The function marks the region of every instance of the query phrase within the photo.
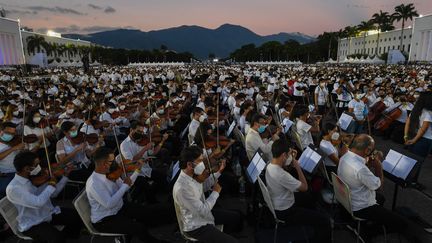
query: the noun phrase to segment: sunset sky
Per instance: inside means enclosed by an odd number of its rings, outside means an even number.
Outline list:
[[[225,23],[235,24],[244,26],[261,35],[272,34],[282,32],[300,32],[311,35],[317,35],[325,31],[335,31],[348,25],[355,25],[371,17],[373,13],[383,10],[392,13],[395,6],[404,3],[408,3],[412,1],[382,0],[212,0],[87,0],[0,0],[0,7],[4,7],[7,11],[8,17],[21,20],[22,25],[30,27],[37,31],[44,31],[52,29],[62,33],[89,33],[118,28],[132,28],[146,31],[186,25],[197,25],[209,28],[216,28]],[[432,0],[414,0],[413,3],[420,14],[432,14]]]

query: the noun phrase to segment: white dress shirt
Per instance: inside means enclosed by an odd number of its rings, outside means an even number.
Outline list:
[[[360,156],[350,151],[348,151],[345,155],[341,157],[338,168],[337,173],[340,178],[347,184],[350,189],[351,193],[352,206],[352,210],[356,211],[372,206],[376,204],[376,196],[375,192],[381,185],[380,178],[376,177],[369,169],[366,165],[366,160]]]
[[[199,128],[200,122],[194,119],[193,118],[189,126],[189,131],[188,136],[191,140],[189,141],[193,141],[194,138],[198,128]]]
[[[183,227],[182,231],[189,232],[209,224],[214,225],[214,218],[211,211],[214,206],[219,195],[219,192],[213,191],[207,199],[205,197],[203,193],[203,185],[188,175],[183,171],[181,171],[179,176],[173,187],[173,198],[175,203],[179,206],[180,214],[180,219],[183,223]]]
[[[18,212],[17,220],[18,222],[18,230],[22,232],[27,230],[34,226],[44,222],[50,222],[52,219],[52,214],[58,214],[61,212],[58,206],[54,207],[51,202],[50,198],[55,197],[62,191],[68,180],[67,176],[62,178],[55,187],[45,184],[38,187],[34,186],[29,179],[23,177],[15,174],[15,176],[6,189],[7,198],[14,204]]]
[[[143,148],[144,147],[139,145],[133,141],[129,135],[120,145],[120,149],[121,153],[126,160],[130,160],[133,161],[133,157],[140,152]],[[143,176],[151,178],[152,169],[149,164],[150,163],[144,163],[144,165],[142,166],[140,175]],[[152,154],[150,150],[149,150],[144,153],[143,158],[144,159],[146,159]]]
[[[16,155],[19,151],[14,151],[4,158],[0,160],[0,172],[3,173],[14,173],[16,172],[15,168],[13,164],[13,161]],[[7,144],[2,142],[0,142],[0,153],[5,151],[11,148],[12,147]]]
[[[297,192],[299,187],[301,186],[301,182],[293,177],[293,176],[278,165],[269,163],[266,168],[266,172],[265,176],[268,190],[273,204],[275,209],[279,211],[285,210],[290,208],[295,202],[294,192]]]
[[[123,183],[122,179],[118,178],[115,182],[107,179],[105,174],[101,174],[94,171],[91,176],[87,179],[86,186],[86,193],[89,200],[90,205],[91,209],[91,222],[96,223],[108,216],[116,215],[123,205],[123,195],[129,188],[128,184]]]
[[[249,159],[253,159],[252,158],[258,149],[262,149],[261,150],[264,154],[266,160],[269,161],[272,159],[271,146],[272,148],[273,141],[271,141],[266,144],[263,141],[259,133],[255,130],[251,128],[248,132],[245,139],[246,149],[247,155]]]

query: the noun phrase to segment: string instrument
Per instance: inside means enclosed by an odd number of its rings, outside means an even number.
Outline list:
[[[399,108],[400,104],[399,106],[389,111],[382,114],[381,119],[380,117],[374,125],[374,127],[375,129],[383,132],[384,130],[388,129],[391,124],[402,115],[402,110]]]
[[[371,107],[370,107],[368,115],[368,121],[372,123],[380,116],[382,112],[384,112],[387,107],[386,106],[383,101],[378,101]]]
[[[38,141],[38,137],[34,134],[31,134],[20,137],[18,136],[14,136],[14,138],[10,141],[5,143],[11,147],[17,146],[18,145],[22,143],[30,144],[34,143]]]
[[[116,132],[116,128],[114,126],[113,133],[114,131],[114,136],[117,148],[120,154],[120,163],[119,167],[121,167],[120,170],[116,169],[112,171],[116,173],[109,174],[111,173],[106,174],[106,177],[110,180],[115,181],[120,178],[121,174],[122,175],[125,177],[127,176],[126,171],[127,171],[126,168],[124,161],[123,156],[121,153],[120,147],[117,136]],[[116,162],[115,164],[117,164]]]
[[[94,145],[94,144],[98,143],[99,139],[99,135],[95,133],[86,134],[82,132],[78,132],[77,136],[73,138],[71,138],[72,142],[76,145],[78,145],[82,143],[86,142],[90,145]]]
[[[127,174],[135,171],[140,169],[142,165],[138,162],[133,162],[130,160],[122,159],[124,166],[120,166],[118,163],[114,163],[111,165],[110,172],[105,176],[110,180],[115,181],[120,178],[123,174]]]
[[[219,136],[219,146],[218,145],[218,138],[213,136],[208,136],[205,141],[205,147],[212,149],[216,148],[220,146],[220,147],[225,148],[232,144],[233,142],[233,140],[228,138],[224,136]]]
[[[33,185],[38,186],[42,185],[49,181],[51,177],[48,170],[44,170],[38,175],[30,177],[30,179]],[[70,164],[62,164],[54,163],[52,164],[51,165],[52,175],[56,178],[61,176],[64,175],[65,171],[66,168],[70,166]]]

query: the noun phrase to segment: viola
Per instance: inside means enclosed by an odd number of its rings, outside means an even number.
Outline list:
[[[30,177],[30,179],[33,185],[38,186],[42,185],[48,182],[51,178],[48,172],[48,170],[43,170],[43,171],[39,173],[39,175],[34,176]],[[69,165],[70,164],[65,164],[53,163],[52,165],[51,163],[51,168],[53,175],[53,177],[57,178],[64,175],[65,174],[65,170]]]

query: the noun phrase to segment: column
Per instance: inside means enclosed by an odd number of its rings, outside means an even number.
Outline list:
[[[431,61],[432,59],[432,30],[430,30],[429,33],[429,43],[427,51],[426,58],[425,60],[427,61]]]

